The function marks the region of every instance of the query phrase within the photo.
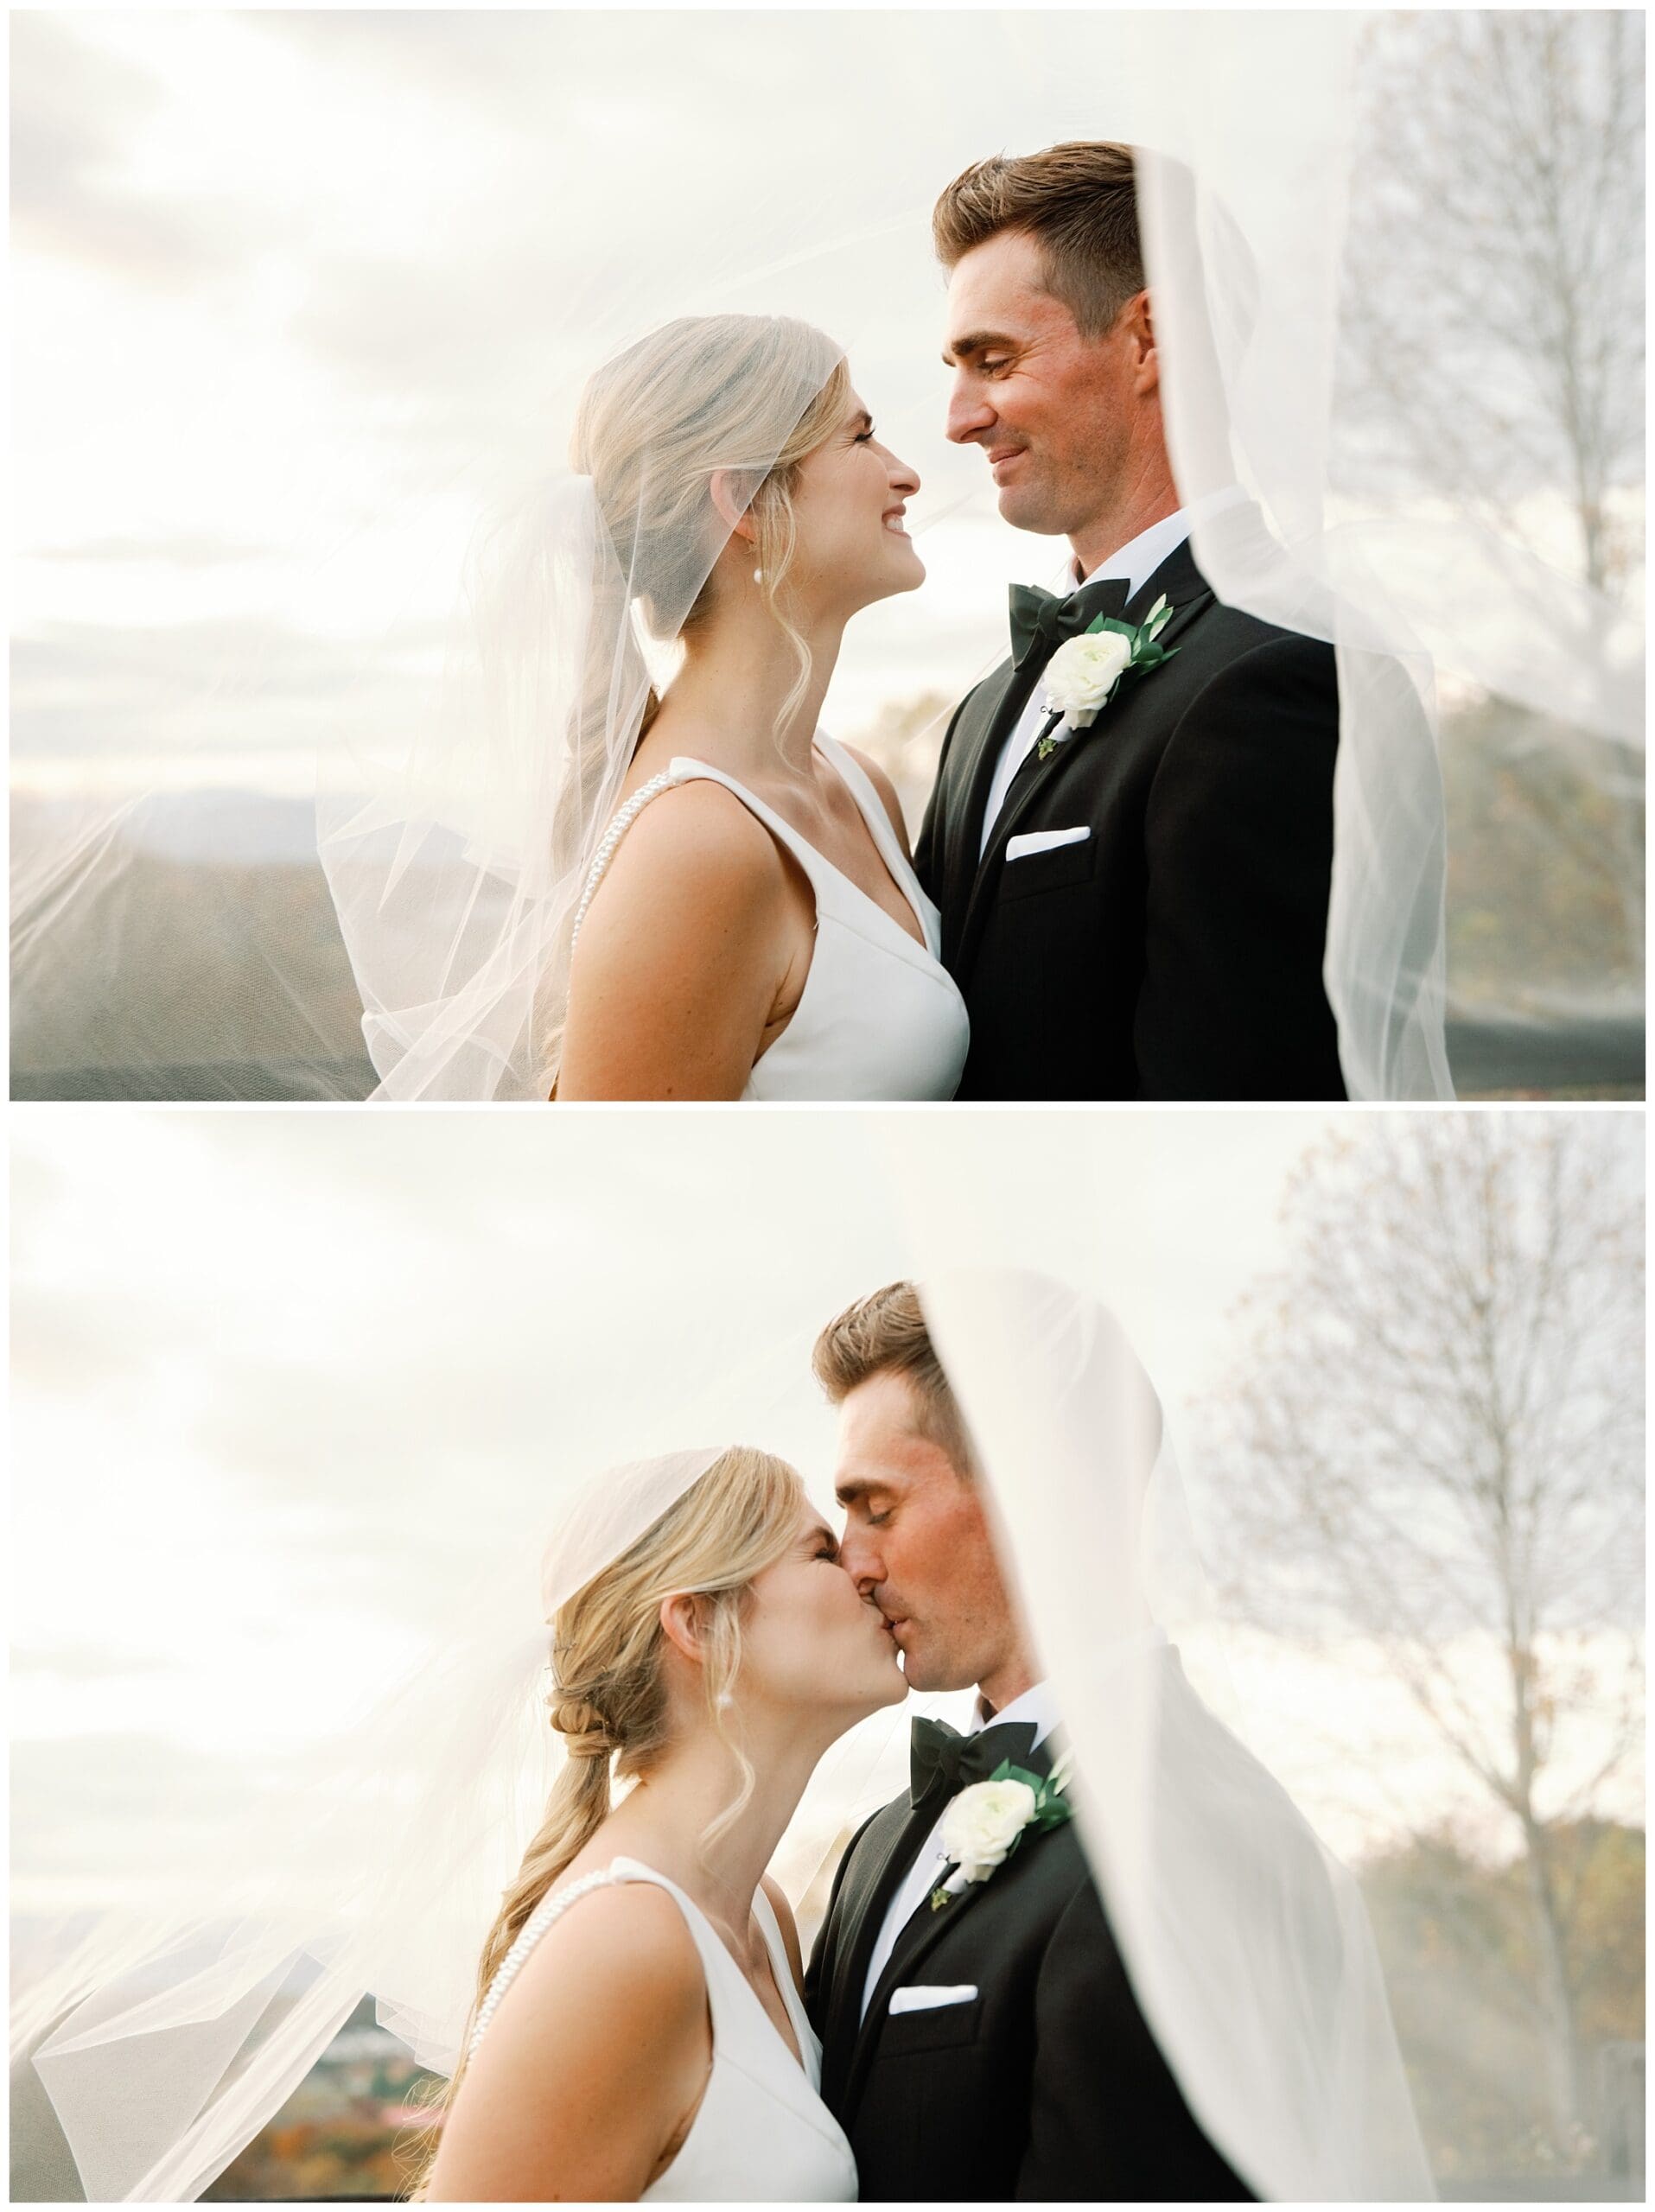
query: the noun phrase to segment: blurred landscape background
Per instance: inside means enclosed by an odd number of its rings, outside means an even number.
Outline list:
[[[313,804],[226,790],[143,798],[109,831],[123,856],[112,888],[58,925],[59,979],[53,991],[16,1002],[12,1041],[14,1097],[292,1098],[366,1096],[375,1081],[360,1039],[360,1006],[316,851]],[[1442,745],[1449,828],[1448,930],[1449,1054],[1458,1094],[1467,1098],[1639,1099],[1645,1096],[1641,903],[1628,897],[1627,841],[1641,843],[1642,806],[1634,790],[1572,762],[1606,750],[1492,701],[1443,715]],[[894,704],[850,735],[891,774],[917,834],[952,699],[928,691]],[[13,837],[25,849],[42,835],[41,817],[73,802],[20,796],[13,799]],[[141,1060],[126,1049],[137,1033],[145,1041]],[[71,932],[85,935],[81,959],[74,959]]]

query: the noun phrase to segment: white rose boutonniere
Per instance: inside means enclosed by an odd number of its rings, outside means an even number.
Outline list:
[[[1063,716],[1058,728],[1041,736],[1036,747],[1038,759],[1045,760],[1064,735],[1092,726],[1127,674],[1143,674],[1174,655],[1178,648],[1163,649],[1155,642],[1172,612],[1163,594],[1142,625],[1135,626],[1109,617],[1101,617],[1085,632],[1062,643],[1046,666],[1042,681],[1047,713]]]
[[[939,1836],[944,1852],[955,1864],[955,1872],[929,1897],[932,1910],[943,1909],[970,1884],[984,1882],[1011,1853],[1027,1832],[1058,1826],[1073,1814],[1056,1775],[1048,1779],[1005,1764],[989,1780],[971,1785],[956,1796],[945,1812]]]

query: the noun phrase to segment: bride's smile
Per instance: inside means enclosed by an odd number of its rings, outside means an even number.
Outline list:
[[[876,600],[919,588],[926,571],[905,526],[907,502],[921,488],[918,474],[880,441],[871,411],[853,389],[838,429],[799,464],[793,505],[798,541],[793,594],[807,634],[819,622],[843,622]]]
[[[582,877],[570,882],[566,973],[548,991],[557,1099],[948,1098],[957,1086],[969,1041],[962,1001],[942,962],[940,914],[917,882],[897,792],[875,763],[834,743],[819,721],[848,622],[875,602],[918,588],[926,574],[907,527],[920,476],[885,443],[837,346],[821,332],[782,320],[731,316],[669,325],[612,362],[588,385],[575,444],[631,598],[657,639],[681,643],[683,661],[659,694],[603,645],[591,674],[582,794],[568,827]]]

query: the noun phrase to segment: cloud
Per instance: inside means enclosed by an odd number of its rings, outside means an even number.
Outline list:
[[[165,1876],[168,1866],[189,1858],[239,1808],[261,1798],[274,1807],[280,1803],[280,1764],[268,1757],[258,1763],[186,1746],[159,1732],[75,1734],[52,1740],[14,1739],[10,1757],[14,1885],[25,1915],[34,1897],[59,1898],[76,1890],[84,1904]]]
[[[101,755],[133,760],[195,749],[218,760],[233,760],[236,751],[309,750],[339,741],[344,733],[394,728],[430,701],[432,662],[446,635],[442,626],[411,621],[369,636],[328,637],[280,620],[246,616],[135,626],[52,621],[13,643],[11,703],[13,756]]]
[[[175,1346],[176,1319],[155,1302],[133,1298],[129,1288],[111,1289],[82,1283],[70,1288],[27,1281],[20,1271],[12,1312],[11,1356],[13,1380],[33,1389],[99,1404],[113,1420],[132,1389],[142,1385],[156,1359]]]
[[[255,220],[231,191],[218,198],[135,191],[130,171],[139,142],[166,112],[169,94],[162,77],[92,42],[59,16],[26,10],[12,17],[11,200],[14,246],[88,269],[125,285],[179,294],[236,272],[257,238],[279,234],[279,223]]]
[[[802,314],[847,342],[869,399],[927,480],[915,516],[949,515],[923,542],[932,588],[855,625],[835,678],[832,727],[863,728],[888,698],[965,688],[985,664],[977,614],[998,593],[998,566],[984,585],[968,510],[983,498],[982,468],[942,441],[938,281],[926,226],[930,197],[997,99],[992,83],[961,82],[947,122],[882,136],[877,161],[843,162],[844,118],[882,113],[863,18],[748,15],[296,11],[211,18],[19,19],[19,238],[42,257],[22,407],[34,457],[22,512],[35,544],[14,666],[14,748],[20,760],[125,762],[129,781],[198,758],[217,779],[290,779],[278,763],[404,721],[430,697],[417,639],[368,612],[446,613],[460,576],[462,521],[563,460],[576,397],[595,361],[670,314],[722,307]],[[940,50],[938,24],[903,16],[879,26],[878,79],[919,82]],[[306,633],[324,569],[332,607],[362,609],[354,636]],[[58,283],[54,264],[93,272],[94,285]],[[255,84],[268,111],[232,129]],[[135,372],[70,368],[108,357]]]

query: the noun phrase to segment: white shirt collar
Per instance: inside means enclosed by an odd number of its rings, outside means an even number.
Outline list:
[[[1194,520],[1221,512],[1244,500],[1247,496],[1242,486],[1229,486],[1182,507],[1149,526],[1092,569],[1080,582],[1086,583],[1103,578],[1125,579],[1130,599],[1189,536]]]
[[[980,1695],[974,1702],[971,1726],[966,1733],[976,1733],[990,1726],[1033,1721],[1036,1724],[1036,1743],[1041,1741],[1059,1723],[1060,1717],[1049,1682],[1038,1682],[990,1717],[983,1714]]]

